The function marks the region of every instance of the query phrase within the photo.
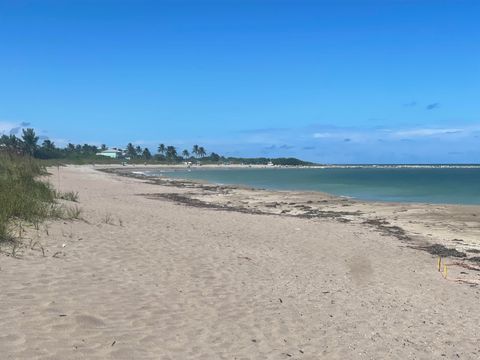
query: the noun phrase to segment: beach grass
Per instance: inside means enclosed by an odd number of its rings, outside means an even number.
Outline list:
[[[36,224],[53,215],[57,209],[55,205],[55,192],[49,184],[38,179],[39,176],[46,174],[46,171],[39,161],[26,156],[22,156],[0,152],[0,242],[11,240],[15,237],[12,234],[12,224],[16,221],[24,221],[32,224]]]
[[[68,191],[70,192],[56,192],[55,195],[57,199],[60,199],[73,202],[77,202],[79,201],[79,197],[78,192]]]

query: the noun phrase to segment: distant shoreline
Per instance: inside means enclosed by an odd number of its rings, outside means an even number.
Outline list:
[[[480,168],[480,164],[336,164],[314,165],[260,165],[254,164],[250,165],[246,164],[204,164],[200,165],[172,164],[127,164],[123,166],[116,164],[99,164],[96,166],[111,168],[111,167],[128,169],[129,168],[143,168],[150,169],[154,168],[165,169],[186,169],[191,168],[200,169],[204,168],[215,169],[246,169],[250,168],[263,169],[308,169],[343,168],[410,168],[414,169],[423,168]]]

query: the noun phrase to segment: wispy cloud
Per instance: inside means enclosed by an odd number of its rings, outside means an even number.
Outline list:
[[[439,107],[441,105],[438,103],[430,103],[432,104],[428,104],[426,107],[426,110],[433,110]]]
[[[0,135],[18,135],[23,127],[24,128],[25,128],[31,124],[29,123],[23,122],[1,121],[0,122]]]
[[[330,129],[326,132],[315,132],[310,135],[313,139],[319,140],[338,141],[348,142],[355,141],[360,141],[364,142],[381,140],[384,141],[403,139],[414,139],[432,137],[444,137],[453,135],[474,136],[480,127],[480,125],[476,126],[469,125],[462,127],[419,127],[399,128],[395,129],[389,128],[344,128]]]
[[[416,101],[410,101],[412,102],[404,103],[403,106],[406,107],[414,107],[418,104],[417,103]]]
[[[339,135],[337,134],[328,132],[322,133],[323,132],[318,132],[313,134],[313,138],[317,139],[321,139],[328,138],[336,137]]]
[[[464,129],[456,128],[417,128],[413,129],[409,129],[397,131],[392,133],[393,135],[401,137],[426,137],[438,135],[442,135],[457,134],[461,133],[465,131]]]
[[[16,135],[20,132],[21,128],[20,126],[16,127],[15,127],[11,129],[10,128],[9,135]]]

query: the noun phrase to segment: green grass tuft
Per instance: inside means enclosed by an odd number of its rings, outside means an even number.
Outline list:
[[[38,161],[29,157],[21,156],[0,152],[0,242],[10,240],[14,237],[12,233],[12,221],[17,220],[26,221],[35,224],[48,217],[55,198],[55,193],[49,184],[38,180],[37,177],[46,174],[44,168],[40,165]]]

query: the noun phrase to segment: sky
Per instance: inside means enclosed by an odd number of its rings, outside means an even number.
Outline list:
[[[322,163],[480,163],[480,1],[360,1],[193,0],[147,1],[47,1],[0,0],[0,134],[19,134],[22,127],[33,127],[43,139],[49,138],[61,147],[71,142],[124,146],[129,142],[155,150],[159,143],[172,144],[180,150],[199,144],[211,151],[230,156],[291,156]]]

